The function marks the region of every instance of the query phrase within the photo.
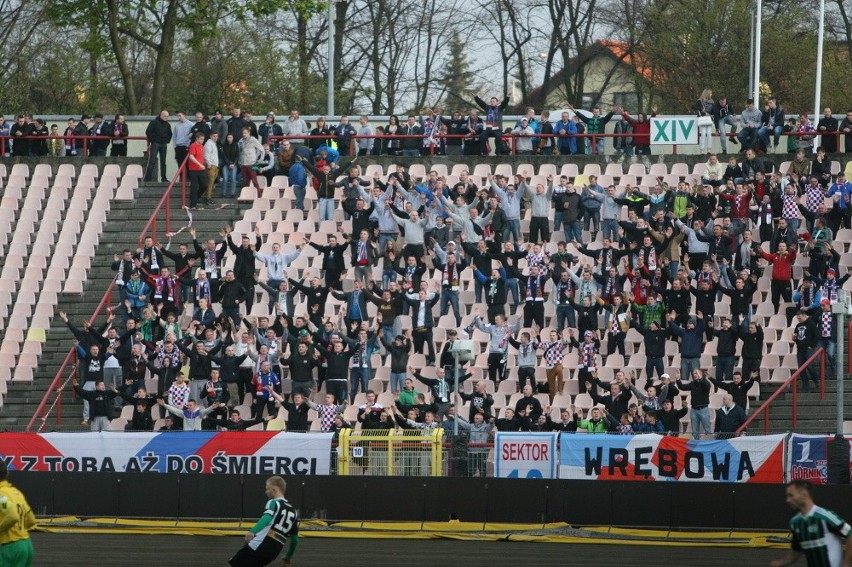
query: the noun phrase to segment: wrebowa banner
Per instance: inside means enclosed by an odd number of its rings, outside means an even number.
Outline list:
[[[0,456],[12,470],[58,472],[108,472],[225,474],[312,475],[329,475],[332,434],[308,434],[270,431],[242,432],[174,432],[152,433],[133,432],[71,433],[0,433]]]
[[[696,440],[647,434],[637,435],[561,435],[559,477],[564,479],[662,481],[700,481],[780,483],[784,481],[784,447],[785,435],[776,435],[718,440]]]

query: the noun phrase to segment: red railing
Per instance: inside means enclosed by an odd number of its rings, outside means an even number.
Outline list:
[[[598,139],[617,138],[636,138],[636,133],[585,133],[568,135],[550,134],[535,134],[531,135],[501,134],[501,138],[508,141],[511,155],[517,155],[516,141],[520,138],[531,138],[536,139],[551,138],[555,141],[567,139],[574,139],[580,144],[586,139],[591,139],[591,155],[597,155],[598,151],[597,146]],[[351,141],[348,155],[353,156],[357,154],[357,141],[362,139],[396,141],[407,139],[417,139],[422,140],[433,139],[437,141],[453,139],[462,139],[463,141],[479,143],[479,135],[451,134],[436,134],[432,136],[418,135],[386,134],[369,136],[355,135],[348,137]],[[306,140],[317,139],[329,141],[338,139],[333,135],[289,135],[285,136],[269,136],[268,140],[273,142],[281,140]],[[781,136],[794,137],[810,137],[831,135],[814,132],[783,132]],[[422,156],[427,150],[430,157],[435,155],[436,145],[418,147]],[[677,155],[678,144],[662,144],[672,146],[672,154]],[[838,148],[840,148],[840,137],[843,133],[836,133]],[[712,132],[711,137],[719,137],[723,135],[718,132]],[[732,138],[737,135],[725,132],[725,136]],[[582,155],[586,152],[578,151],[578,155]]]
[[[825,400],[825,353],[824,349],[820,348],[815,351],[813,355],[806,360],[804,364],[791,375],[790,378],[781,385],[776,392],[771,395],[746,421],[735,433],[738,435],[742,434],[747,428],[759,415],[764,414],[764,433],[769,435],[771,427],[770,409],[773,402],[783,393],[789,388],[792,388],[792,425],[795,429],[798,419],[798,396],[797,392],[798,388],[797,383],[801,373],[809,370],[811,365],[818,359],[820,368],[820,400]]]
[[[156,244],[157,241],[157,218],[161,210],[165,207],[165,233],[171,232],[171,194],[176,183],[180,178],[181,184],[181,208],[186,207],[187,177],[188,157],[183,161],[167,187],[162,197],[154,209],[151,216],[141,232],[138,241],[138,246],[141,247],[145,238],[150,235]]]
[[[41,420],[37,432],[43,431],[51,412],[55,409],[55,422],[58,427],[62,422],[62,413],[63,395],[67,385],[76,374],[77,350],[73,347],[64,360],[26,427],[26,431],[31,432],[37,421]],[[178,180],[182,180],[181,186],[182,190],[181,202],[183,207],[186,202],[186,172],[187,160],[184,161],[173,177],[164,194],[152,212],[151,216],[140,234],[138,241],[140,246],[149,232],[156,243],[157,218],[165,205],[165,232],[171,232],[171,206],[170,202],[171,194]],[[94,324],[104,307],[112,304],[112,295],[115,288],[115,279],[108,287],[89,320]],[[65,378],[64,376],[70,364],[74,365],[72,372]]]
[[[82,152],[76,156],[64,156],[67,157],[89,157],[88,147],[91,140],[106,140],[113,141],[117,140],[130,141],[145,141],[148,139],[144,136],[129,136],[125,137],[103,136],[64,136],[60,135],[56,136],[10,136],[0,136],[0,156],[6,155],[8,149],[9,141],[21,140],[36,141],[41,141],[57,139],[63,140],[63,151],[65,148],[65,141],[69,141],[76,146],[73,142],[79,140],[83,140]],[[40,157],[35,155],[30,152],[28,157]]]

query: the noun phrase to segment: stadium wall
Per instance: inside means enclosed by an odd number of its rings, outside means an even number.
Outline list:
[[[605,525],[669,529],[708,528],[731,530],[765,529],[785,530],[791,513],[784,500],[784,486],[776,484],[654,483],[595,481],[405,477],[366,477],[305,476],[288,478],[287,496],[300,510],[303,518],[356,521],[446,521],[454,512],[461,521],[496,523],[533,523],[565,522],[577,526]],[[11,481],[25,492],[38,516],[55,516],[187,519],[254,519],[265,501],[263,490],[265,475],[221,475],[15,472]],[[815,500],[846,518],[852,517],[852,486],[816,486]]]

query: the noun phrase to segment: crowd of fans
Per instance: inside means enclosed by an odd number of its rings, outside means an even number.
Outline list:
[[[286,429],[334,431],[353,426],[344,414],[358,398],[357,420],[363,430],[390,431],[398,428],[416,435],[459,426],[476,452],[488,443],[494,431],[544,431],[678,434],[687,414],[694,434],[733,435],[746,421],[749,391],[761,378],[765,331],[753,315],[763,270],[770,267],[767,301],[788,320],[799,366],[821,347],[833,365],[838,320],[830,311],[849,275],[833,236],[851,224],[852,182],[833,172],[828,154],[838,152],[840,132],[850,153],[852,112],[838,122],[828,108],[815,126],[803,115],[790,120],[773,99],[760,111],[750,99],[738,117],[729,101],[705,91],[696,103],[702,152],[710,153],[711,125],[719,132],[723,155],[729,142],[739,144],[745,155],[724,160],[711,153],[699,185],[658,183],[652,187],[600,187],[595,176],[578,185],[563,175],[534,180],[529,171],[477,178],[464,171],[452,185],[436,171],[413,179],[404,164],[388,175],[363,176],[354,155],[451,155],[604,153],[604,141],[578,135],[601,133],[614,120],[616,156],[650,155],[649,115],[630,116],[622,109],[562,112],[558,122],[531,109],[512,128],[502,129],[508,99],[475,100],[479,108],[446,116],[437,108],[374,128],[365,115],[353,126],[345,115],[332,127],[321,117],[312,127],[294,110],[282,121],[270,112],[258,127],[249,112],[233,109],[230,117],[162,113],[149,123],[146,180],[166,179],[166,154],[171,144],[177,165],[187,163],[192,209],[211,204],[217,184],[221,198],[236,198],[238,185],[260,189],[258,177],[286,176],[298,210],[317,205],[316,221],[332,221],[339,206],[346,217],[339,233],[305,243],[317,251],[322,276],[300,280],[294,264],[304,247],[266,243],[260,230],[236,240],[229,226],[201,241],[193,228],[177,247],[147,239],[142,248],[115,257],[113,266],[121,300],[98,329],[91,320],[75,326],[61,313],[76,339],[80,370],[73,386],[84,401],[83,423],[100,432],[125,404],[133,407],[127,430],[154,430],[153,407],[164,408],[164,430],[247,429],[286,411]],[[0,136],[12,156],[125,156],[129,131],[122,115],[110,121],[97,114],[69,120],[65,130],[23,114],[10,126],[0,116]],[[473,376],[464,362],[457,372],[451,350],[455,341],[466,336],[486,343],[485,376],[460,396],[469,410],[456,412],[454,390]],[[614,371],[612,381],[602,381],[599,371],[612,354],[622,355],[630,328],[643,336],[645,368]],[[784,175],[765,164],[759,154],[780,150],[784,132],[793,158]],[[391,405],[368,387],[379,364],[389,366]],[[564,389],[571,378],[594,405],[589,411],[570,402]],[[668,374],[666,361],[670,343],[677,343],[681,367]],[[250,315],[260,292],[268,298],[270,317]],[[701,368],[701,356],[715,340],[715,369]],[[818,380],[813,366],[801,374],[804,392]],[[485,475],[484,452],[471,461],[472,473]],[[460,301],[471,280],[475,305]],[[452,325],[439,334],[435,310]],[[512,408],[493,397],[517,393]],[[718,408],[711,407],[712,391],[723,393]],[[239,412],[248,393],[251,416]],[[415,352],[426,366],[411,366]],[[148,392],[146,378],[157,384]]]
[[[281,126],[272,112],[258,129],[249,114],[236,109],[227,121],[218,110],[209,124],[200,112],[192,123],[180,112],[173,129],[166,111],[152,121],[146,134],[151,143],[148,177],[153,179],[158,155],[164,179],[166,146],[173,141],[178,164],[188,157],[193,207],[209,197],[222,171],[222,195],[234,196],[238,170],[245,184],[256,183],[256,174],[287,175],[299,209],[316,202],[318,222],[333,220],[336,207],[344,210],[342,232],[317,241],[305,234],[306,245],[316,249],[323,278],[298,279],[293,264],[305,248],[266,244],[260,231],[235,237],[229,226],[200,240],[193,228],[176,248],[147,238],[142,248],[116,256],[114,266],[121,299],[102,327],[69,325],[77,340],[85,424],[103,430],[123,403],[135,405],[129,430],[151,430],[151,407],[163,404],[171,419],[167,428],[240,430],[262,422],[284,407],[289,431],[307,431],[312,409],[324,432],[349,427],[343,412],[363,392],[356,416],[363,429],[407,429],[419,434],[450,420],[482,442],[494,429],[680,433],[680,420],[689,412],[693,436],[711,433],[710,397],[714,389],[725,392],[715,417],[715,433],[731,435],[744,423],[749,389],[759,380],[765,333],[754,317],[754,298],[764,269],[771,269],[768,301],[787,315],[800,365],[820,346],[833,360],[836,319],[830,308],[849,275],[833,238],[839,228],[850,228],[852,185],[842,173],[834,177],[823,147],[811,161],[801,146],[785,175],[766,167],[752,143],[741,160],[708,157],[702,185],[660,183],[644,192],[638,187],[601,187],[593,175],[580,187],[563,175],[534,183],[530,171],[476,178],[464,171],[452,186],[434,170],[424,178],[412,178],[403,164],[387,176],[363,177],[356,161],[345,158],[354,142],[359,154],[392,152],[411,157],[436,140],[430,134],[471,120],[432,114],[429,132],[413,117],[390,133],[421,133],[418,139],[367,138],[365,117],[358,132],[344,116],[332,131],[320,120],[312,130],[294,110]],[[469,404],[468,416],[455,411],[453,390],[471,376],[463,364],[457,373],[450,348],[464,335],[487,342],[487,376],[461,397]],[[617,370],[611,383],[601,380],[598,371],[612,354],[625,355],[625,339],[631,327],[643,336],[646,365],[639,373]],[[560,401],[576,364],[579,391],[599,404],[586,415],[570,403],[560,408],[560,421],[552,420],[550,404]],[[478,128],[468,139],[446,139],[446,153],[481,152],[491,136],[500,144],[500,133]],[[517,369],[519,400],[498,417],[492,394]],[[389,390],[396,401],[385,408],[368,386],[379,364],[390,366]],[[480,102],[487,123],[500,124],[506,101]],[[614,115],[596,111],[573,120],[601,130]],[[667,343],[679,342],[680,368],[672,377],[666,371]],[[701,354],[715,338],[716,370],[700,369]],[[434,309],[456,323],[436,342]],[[270,317],[249,315],[261,290],[269,298]],[[476,305],[470,310],[459,299],[471,279]],[[251,419],[243,419],[236,409],[251,394]],[[796,257],[809,257],[801,277],[793,279]],[[409,364],[413,353],[422,354],[430,373]],[[804,372],[802,387],[807,391],[816,373]],[[156,379],[156,392],[144,389],[147,375]],[[717,315],[723,295],[730,299],[724,316]],[[336,313],[326,312],[329,299],[342,303]],[[415,380],[429,388],[429,396],[415,392]],[[538,366],[546,370],[546,381],[536,380]],[[258,277],[258,265],[266,265],[266,279]],[[234,257],[233,269],[224,268],[229,255]],[[533,114],[518,126],[529,129]],[[679,403],[689,393],[689,408]]]

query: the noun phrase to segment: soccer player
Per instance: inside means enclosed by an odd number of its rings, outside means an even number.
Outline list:
[[[779,567],[795,563],[802,554],[806,557],[808,567],[849,567],[852,563],[852,526],[834,513],[815,504],[813,498],[813,486],[809,481],[800,479],[787,483],[786,494],[786,502],[799,513],[791,519],[790,525],[792,534],[792,548],[785,557],[771,563],[772,567]],[[844,538],[846,543],[845,556],[842,549]]]
[[[28,531],[36,525],[36,519],[32,510],[23,494],[8,482],[7,477],[8,473],[7,464],[0,459],[0,544],[2,548],[0,552],[0,564],[4,567],[28,567],[32,565],[34,554],[34,550]]]
[[[278,556],[289,537],[289,547],[282,562],[283,567],[291,566],[291,560],[298,543],[298,520],[296,511],[284,497],[286,490],[286,482],[281,476],[274,476],[267,479],[265,486],[265,494],[270,499],[266,504],[263,514],[257,522],[245,536],[246,543],[228,562],[233,567],[261,567],[269,564]]]

